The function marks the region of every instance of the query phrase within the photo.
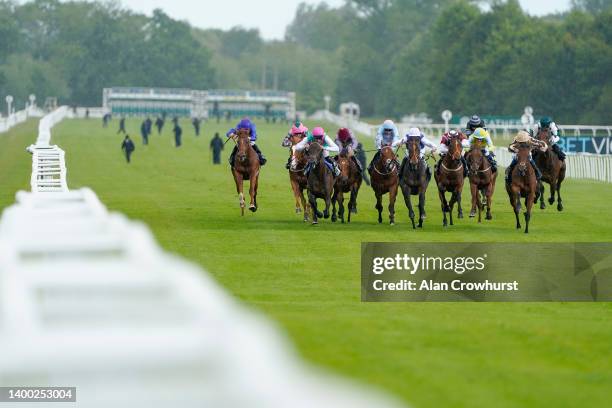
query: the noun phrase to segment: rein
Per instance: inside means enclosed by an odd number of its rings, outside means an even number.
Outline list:
[[[461,162],[460,164],[457,168],[453,169],[448,168],[444,163],[443,161],[441,164],[441,165],[445,170],[454,172],[459,171],[463,169],[463,165]]]

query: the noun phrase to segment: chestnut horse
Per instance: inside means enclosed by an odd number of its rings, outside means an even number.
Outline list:
[[[307,188],[307,178],[304,172],[307,162],[305,155],[303,151],[293,153],[296,163],[295,168],[289,167],[289,175],[291,187],[295,198],[295,213],[298,214],[303,210],[304,216],[303,221],[305,222],[309,221],[310,206],[304,195],[304,192]],[[303,140],[303,136],[296,134],[287,136],[285,147],[292,147]]]
[[[419,218],[418,227],[422,229],[424,220],[426,218],[425,203],[426,192],[431,176],[426,162],[420,158],[420,137],[408,137],[406,144],[407,148],[407,157],[401,168],[401,172],[399,182],[404,198],[405,203],[408,209],[413,228],[416,229],[415,220],[415,213],[412,206],[411,199],[411,195],[418,195],[419,199],[418,205],[419,211]]]
[[[253,212],[257,211],[257,203],[256,198],[257,194],[259,171],[260,173],[260,162],[257,154],[251,145],[250,140],[250,135],[248,129],[239,129],[236,135],[232,136],[237,145],[237,151],[235,156],[234,165],[231,169],[236,185],[237,192],[239,195],[239,202],[241,210],[241,215],[244,215],[245,201],[243,190],[243,181],[250,180],[250,189],[249,187],[250,201],[249,210]]]
[[[555,201],[555,191],[557,196],[557,210],[562,212],[563,208],[562,199],[560,193],[561,185],[565,177],[566,169],[566,163],[560,159],[552,149],[550,142],[550,135],[549,130],[541,129],[537,135],[537,139],[546,143],[549,146],[545,152],[539,151],[534,151],[534,160],[542,174],[541,181],[549,183],[550,187],[550,193],[549,204],[552,205]],[[540,182],[540,208],[543,209],[546,207],[544,201],[544,184]]]
[[[325,162],[323,146],[317,142],[313,142],[305,149],[308,165],[307,186],[309,201],[312,211],[312,224],[317,224],[320,217],[329,218],[329,208],[331,204],[331,197],[333,193],[334,181],[334,175]],[[316,198],[324,199],[325,203],[325,209],[322,214],[317,208]]]
[[[539,191],[538,184],[535,172],[529,161],[530,154],[532,147],[526,144],[520,144],[517,155],[517,164],[514,168],[511,176],[512,180],[512,184],[506,183],[506,189],[509,197],[510,203],[514,211],[516,219],[516,230],[521,228],[519,217],[519,213],[521,209],[521,198],[525,198],[525,204],[526,210],[524,214],[526,226],[524,232],[528,234],[532,206],[537,200]]]
[[[397,195],[399,182],[399,172],[397,158],[393,150],[390,146],[383,146],[380,151],[379,159],[373,165],[372,172],[370,173],[371,179],[371,186],[375,193],[377,202],[375,207],[378,211],[378,222],[382,224],[382,196],[389,192],[389,213],[390,225],[394,225],[395,217],[395,212],[394,207]]]
[[[348,220],[349,224],[351,220],[351,213],[356,212],[356,204],[358,192],[362,182],[362,176],[355,162],[351,156],[345,152],[341,152],[336,158],[337,163],[341,173],[337,178],[334,187],[334,192],[332,198],[332,222],[337,221],[336,210],[336,201],[338,204],[338,216],[343,224],[344,222],[344,193],[350,193],[350,197],[348,205]]]
[[[463,218],[463,213],[461,205],[461,196],[464,183],[464,167],[461,158],[463,149],[461,141],[459,137],[450,138],[448,152],[441,161],[437,170],[434,175],[438,189],[443,215],[443,226],[447,227],[447,212],[450,217],[450,225],[453,226],[453,217],[452,213],[455,202],[458,206],[458,218]],[[445,194],[448,192],[452,194],[449,202],[447,202]]]
[[[492,171],[492,166],[482,151],[481,147],[476,143],[465,156],[470,166],[469,177],[472,200],[472,205],[470,217],[474,217],[477,207],[478,211],[478,222],[481,223],[482,218],[481,216],[484,205],[482,201],[486,200],[486,219],[491,221],[492,217],[491,212],[492,197],[494,193],[497,173]],[[481,192],[484,200],[480,199]]]

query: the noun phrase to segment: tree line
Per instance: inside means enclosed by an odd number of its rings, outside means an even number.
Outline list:
[[[399,117],[408,113],[425,112],[437,119],[443,108],[461,114],[519,115],[525,105],[533,105],[536,114],[552,115],[558,122],[609,123],[612,92],[609,72],[612,65],[612,13],[610,0],[573,0],[571,11],[534,18],[522,10],[517,0],[346,0],[344,6],[333,8],[325,4],[299,6],[283,40],[264,41],[257,30],[238,27],[228,30],[199,29],[171,18],[159,9],[149,17],[125,9],[116,3],[60,2],[56,0],[38,0],[20,5],[11,1],[0,0],[0,96],[11,92],[22,105],[35,89],[39,97],[56,96],[63,103],[95,106],[101,104],[101,88],[112,86],[151,86],[202,89],[220,88],[279,89],[297,91],[298,109],[311,112],[322,107],[324,95],[331,95],[334,106],[348,100],[360,103],[363,115]]]

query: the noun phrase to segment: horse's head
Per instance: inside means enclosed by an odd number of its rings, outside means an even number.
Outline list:
[[[345,182],[348,181],[348,177],[350,173],[350,161],[351,159],[345,154],[340,154],[337,159],[338,168],[340,169],[341,175],[341,181]]]
[[[408,153],[408,157],[409,163],[412,169],[414,169],[418,166],[420,159],[420,146],[421,142],[420,137],[415,136],[411,136],[407,138],[406,144]]]
[[[324,151],[323,147],[319,142],[315,141],[313,141],[305,150],[307,159],[309,164],[312,163],[316,163],[320,161],[323,157],[323,151]]]
[[[540,128],[537,133],[536,138],[540,141],[548,143],[549,141],[551,132],[549,128]]]
[[[469,154],[470,172],[473,174],[477,174],[482,166],[483,162],[485,158],[481,148],[477,146],[472,148]]]
[[[382,162],[385,172],[389,173],[395,170],[396,166],[396,156],[391,146],[388,145],[381,148],[379,161]]]
[[[244,162],[247,158],[248,150],[250,147],[250,129],[238,129],[236,137],[237,149],[236,157],[240,162]]]
[[[460,136],[458,136],[450,138],[448,148],[448,153],[450,157],[454,160],[460,160],[463,149],[462,144],[460,138]]]
[[[525,177],[526,176],[530,158],[530,154],[532,149],[529,145],[525,143],[521,143],[518,147],[517,160],[517,167],[520,177]]]

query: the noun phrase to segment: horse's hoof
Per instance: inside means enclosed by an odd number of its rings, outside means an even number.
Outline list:
[[[318,221],[314,220],[312,221],[312,225],[317,225],[318,223]]]
[[[469,218],[474,218],[476,214],[475,212],[471,212],[469,216]]]
[[[382,223],[382,219],[378,219],[378,223],[381,224]]]
[[[341,219],[341,223],[344,224],[345,223],[344,219]]]
[[[255,212],[257,211],[257,207],[253,205],[252,204],[249,208],[249,209],[251,212]]]
[[[301,208],[297,207],[296,206],[295,213],[297,214],[301,213]]]
[[[354,214],[357,214],[357,209],[356,207],[349,210],[349,211]]]
[[[549,198],[548,203],[549,201],[549,203],[551,206],[554,202],[555,201],[554,198]]]
[[[328,211],[326,211],[323,213],[323,217],[326,219],[330,217],[330,215]]]
[[[463,219],[464,217],[463,213],[459,213],[458,216],[459,219]]]
[[[323,217],[323,213],[322,213],[318,211],[317,210],[316,214],[318,218],[322,218]]]
[[[395,224],[392,220],[390,223],[390,226],[394,226]]]
[[[557,207],[558,212],[559,211],[563,211],[563,207],[564,208],[562,204],[559,203]]]
[[[331,220],[332,222],[336,222],[337,221],[337,217],[334,215],[332,215]]]
[[[542,210],[546,208],[545,204],[542,202],[540,205],[540,209],[542,209]]]
[[[492,215],[488,215],[484,218],[487,220],[492,220],[493,216],[492,218]]]

